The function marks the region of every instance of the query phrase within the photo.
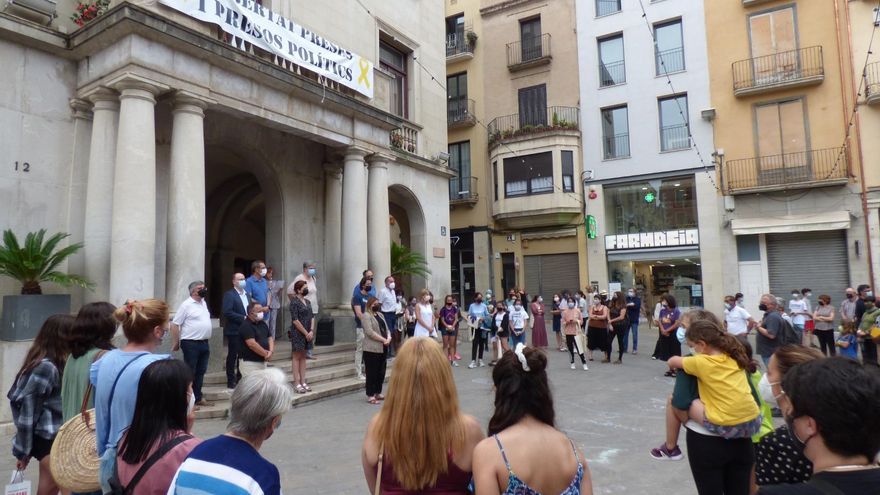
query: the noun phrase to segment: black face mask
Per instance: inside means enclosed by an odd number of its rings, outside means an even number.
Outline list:
[[[768,309],[767,305],[762,303],[760,305],[759,303],[758,309],[761,311],[767,311]]]
[[[305,296],[309,294],[309,292],[308,288],[304,288],[302,291],[302,295]]]
[[[854,297],[854,295],[852,294],[847,294],[846,297],[848,299],[853,299]]]
[[[377,305],[372,307],[373,312],[380,312],[381,308],[381,306]]]
[[[208,291],[207,288],[200,288],[197,293],[199,297],[204,298],[208,295]]]

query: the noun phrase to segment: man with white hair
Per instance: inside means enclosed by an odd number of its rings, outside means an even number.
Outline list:
[[[277,467],[259,454],[260,447],[281,425],[282,417],[290,408],[293,393],[282,371],[274,367],[263,370],[255,371],[242,378],[231,397],[230,418],[226,433],[203,442],[193,450],[179,468],[167,493],[171,495],[189,495],[198,493],[268,495],[281,495],[280,473]]]
[[[171,331],[173,338],[172,351],[182,350],[184,360],[191,370],[194,377],[192,387],[197,407],[208,407],[214,404],[205,400],[202,395],[202,387],[204,376],[207,370],[210,356],[210,348],[209,341],[212,335],[212,324],[210,314],[205,301],[208,291],[203,281],[194,281],[188,285],[189,297],[179,307],[171,323]]]
[[[763,311],[764,315],[761,323],[757,326],[756,345],[756,353],[761,356],[766,368],[773,353],[780,346],[778,336],[782,334],[784,322],[781,314],[779,310],[779,303],[777,298],[771,294],[763,294],[760,300],[759,310]]]

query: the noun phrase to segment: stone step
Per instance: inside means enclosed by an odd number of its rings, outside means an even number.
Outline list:
[[[307,381],[310,385],[343,378],[356,377],[356,372],[352,358],[350,361],[333,366],[327,366],[313,369],[307,368]],[[204,398],[209,401],[228,400],[231,394],[231,389],[227,389],[224,385],[203,386],[202,390]],[[284,373],[292,383],[292,376],[289,372],[289,365]]]
[[[307,370],[316,370],[327,367],[348,363],[354,366],[354,349],[348,350],[346,346],[343,350],[335,350],[327,352],[314,353],[317,359],[307,360]],[[226,376],[225,371],[210,372],[205,375],[203,383],[206,385],[226,385]],[[287,373],[290,371],[292,365],[288,351],[288,356],[275,359],[275,355],[269,363],[271,367],[276,367]]]

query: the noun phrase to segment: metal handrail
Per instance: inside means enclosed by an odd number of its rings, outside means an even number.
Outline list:
[[[729,192],[747,189],[831,181],[835,181],[847,178],[848,168],[845,148],[828,148],[756,157],[726,161],[723,165],[723,174],[725,178],[726,187]]]
[[[527,134],[560,130],[579,130],[579,107],[549,106],[542,111],[526,114],[514,114],[498,117],[489,122],[487,129],[490,146],[500,140]]]
[[[866,96],[869,98],[880,95],[880,62],[874,62],[866,66],[864,75],[866,90]]]
[[[616,135],[603,137],[603,153],[604,159],[611,159],[629,157],[630,155],[630,151],[629,134],[627,133],[616,134]]]
[[[656,72],[657,75],[662,75],[681,71],[685,70],[684,48],[682,47],[656,52],[655,60]]]
[[[447,121],[448,125],[460,124],[465,123],[475,122],[475,102],[471,99],[454,97],[447,100]]]
[[[687,124],[678,124],[680,125],[665,126],[660,128],[661,146],[661,151],[667,151],[690,148],[691,145],[688,126]]]
[[[732,64],[734,91],[738,91],[778,85],[784,83],[792,83],[819,76],[824,76],[824,67],[822,46],[813,46],[801,49],[779,52],[774,54],[737,61]]]
[[[626,78],[625,61],[620,59],[620,61],[608,63],[600,63],[599,65],[600,87],[605,87],[626,83]]]
[[[449,180],[449,201],[466,201],[478,199],[478,177],[467,176],[465,177],[451,177]]]
[[[508,67],[510,67],[551,57],[550,42],[551,38],[549,32],[541,35],[526,38],[513,42],[507,44]]]
[[[472,29],[465,29],[464,31],[449,33],[446,36],[446,57],[450,57],[461,54],[474,52],[474,44],[471,40],[471,37],[474,36]]]

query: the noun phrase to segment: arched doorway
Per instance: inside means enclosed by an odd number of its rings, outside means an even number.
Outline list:
[[[421,205],[413,192],[404,185],[395,184],[390,186],[388,191],[391,228],[391,241],[402,245],[424,256],[428,260],[425,219]],[[426,280],[421,276],[402,276],[401,284],[408,299],[427,286]]]

